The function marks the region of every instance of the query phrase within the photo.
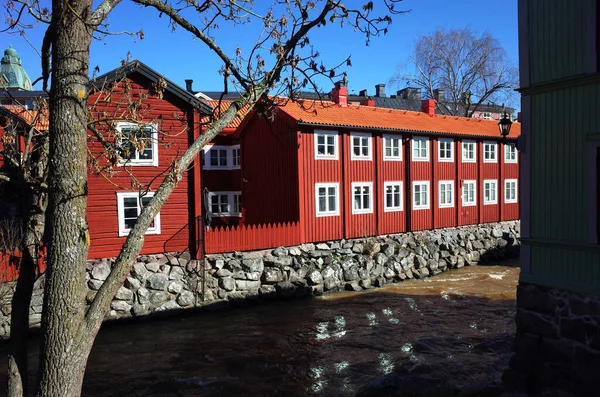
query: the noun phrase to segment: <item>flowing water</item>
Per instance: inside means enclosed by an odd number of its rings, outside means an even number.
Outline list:
[[[198,313],[163,320],[105,326],[99,335],[89,360],[82,395],[91,396],[349,396],[371,380],[393,371],[424,388],[445,386],[459,390],[489,390],[499,385],[501,373],[507,365],[515,329],[515,290],[519,269],[513,263],[506,266],[464,267],[421,281],[412,280],[360,293],[337,293],[314,299],[250,306],[243,309],[209,313]],[[6,381],[6,346],[0,348],[2,363],[0,381]],[[33,349],[31,355],[33,368],[37,353]]]

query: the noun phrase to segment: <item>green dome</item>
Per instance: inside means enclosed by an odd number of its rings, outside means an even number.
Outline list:
[[[17,51],[11,46],[4,51],[4,55],[0,62],[0,88],[11,90],[25,90],[30,91],[32,90],[31,81],[22,66],[21,60],[18,56]]]

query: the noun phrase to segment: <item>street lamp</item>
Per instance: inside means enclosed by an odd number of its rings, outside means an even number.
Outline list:
[[[508,138],[510,131],[511,127],[513,123],[507,113],[508,112],[503,112],[503,114],[498,123],[499,128],[501,136],[502,136],[502,143],[507,144],[509,144],[513,146],[518,150],[517,142],[508,142]]]

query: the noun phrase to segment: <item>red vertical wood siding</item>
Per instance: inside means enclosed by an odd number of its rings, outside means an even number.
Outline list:
[[[377,184],[375,180],[375,165],[378,157],[375,148],[375,140],[372,133],[370,139],[372,156],[372,160],[351,160],[352,147],[351,142],[352,136],[347,130],[342,134],[344,150],[344,162],[350,166],[345,169],[344,178],[345,200],[344,204],[345,220],[346,218],[344,238],[355,238],[376,235],[376,214],[377,212],[375,195],[379,192]],[[372,184],[371,201],[373,212],[366,214],[353,214],[354,196],[352,184],[356,182],[366,182]]]
[[[462,162],[463,151],[462,144],[463,140],[459,142],[457,140],[458,148],[458,157],[459,181],[458,185],[459,199],[459,212],[458,225],[466,225],[479,223],[479,207],[482,202],[482,197],[480,194],[480,190],[479,183],[476,182],[475,187],[475,206],[463,206],[463,193],[464,181],[478,180],[478,172],[479,168],[478,164],[481,159],[479,151],[480,147],[479,143],[475,141],[475,162]],[[471,141],[473,140],[467,139],[465,141]]]
[[[440,228],[456,226],[457,224],[456,208],[457,204],[456,197],[456,192],[458,185],[456,180],[457,178],[456,172],[457,168],[457,152],[456,154],[457,141],[453,140],[453,161],[451,162],[439,160],[439,139],[435,137],[435,148],[434,152],[435,158],[435,176],[434,174],[435,196],[431,203],[435,203],[434,211],[435,215],[435,221],[434,228]],[[440,208],[439,203],[440,198],[439,191],[439,181],[453,181],[453,206],[446,208]]]
[[[304,179],[301,183],[304,206],[305,236],[306,241],[316,242],[340,239],[344,237],[344,218],[345,214],[343,206],[348,192],[342,177],[342,159],[348,149],[343,144],[344,140],[342,134],[338,133],[338,142],[339,160],[315,160],[314,129],[307,129],[302,131],[299,142],[299,152],[302,159],[303,170],[302,174]],[[339,183],[339,195],[340,215],[319,217],[316,216],[316,206],[315,183]]]
[[[378,203],[378,219],[379,234],[387,234],[398,233],[406,231],[406,224],[405,213],[410,197],[405,197],[406,188],[405,181],[405,162],[404,147],[399,148],[402,156],[401,161],[397,161],[383,160],[384,148],[383,135],[378,135],[376,139],[376,152],[379,153],[377,160],[376,166],[378,170],[377,175],[378,187],[375,192]],[[401,197],[402,207],[402,211],[395,211],[385,212],[385,182],[402,182]],[[405,143],[403,137],[399,134],[398,136],[403,146]]]
[[[282,115],[273,121],[266,120],[262,117],[254,117],[248,124],[241,137],[241,181],[243,220],[245,224],[260,224],[284,222],[299,222],[299,194],[297,182],[298,176],[298,141],[296,128],[287,115]]]
[[[483,142],[480,142],[481,152],[481,175],[480,173],[481,198],[480,203],[483,213],[480,222],[485,223],[496,222],[500,220],[500,204],[503,199],[503,183],[500,176],[500,172],[501,166],[500,162],[503,161],[503,153],[501,153],[501,145],[497,142],[496,147],[497,161],[493,163],[487,163],[484,161]],[[497,180],[497,190],[496,194],[497,200],[497,204],[484,204],[484,180]]]
[[[137,110],[144,122],[156,123],[159,131],[158,157],[159,163],[157,167],[147,166],[115,167],[110,178],[95,174],[91,171],[88,182],[88,220],[91,243],[88,257],[93,258],[117,256],[126,237],[119,237],[117,202],[117,192],[138,191],[132,188],[132,177],[125,171],[130,171],[141,184],[151,183],[151,191],[156,191],[162,178],[155,178],[168,169],[172,162],[184,152],[188,143],[187,122],[187,110],[190,106],[166,92],[163,99],[147,93],[151,83],[139,74],[129,76],[130,88],[125,90],[122,82],[113,88],[109,98],[104,94],[94,93],[89,99],[91,117],[102,117],[103,113],[117,115],[125,113],[127,98],[138,100],[144,95],[148,94],[147,98],[140,101],[142,108]],[[161,234],[147,234],[141,253],[146,254],[186,250],[189,244],[188,221],[188,188],[187,173],[182,179],[160,211]],[[101,145],[91,137],[89,144],[91,154],[97,156],[102,152]],[[100,166],[105,165],[106,161],[100,160]]]
[[[410,159],[405,160],[410,162],[410,168],[411,180],[406,182],[410,183],[410,188],[411,196],[406,198],[410,201],[412,207],[414,191],[413,185],[412,183],[416,181],[429,181],[429,209],[412,209],[411,215],[411,231],[433,229],[433,223],[432,210],[434,207],[434,198],[432,165],[433,157],[432,141],[429,138],[429,161],[413,161],[413,140],[410,140]]]
[[[206,253],[210,254],[226,252],[257,250],[282,246],[298,245],[302,243],[299,221],[294,223],[242,225],[225,227],[210,228],[205,234]]]

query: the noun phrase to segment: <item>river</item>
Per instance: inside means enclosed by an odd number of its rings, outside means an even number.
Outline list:
[[[99,334],[89,360],[84,382],[83,395],[92,397],[117,396],[350,396],[371,380],[393,371],[410,379],[412,386],[466,390],[495,390],[507,365],[515,330],[515,290],[519,270],[514,263],[501,266],[476,266],[453,270],[422,281],[412,280],[360,293],[337,293],[314,299],[272,303],[213,313],[205,312],[161,320],[104,326]],[[0,348],[2,360],[0,382],[6,383],[6,345]],[[34,347],[31,352],[32,370],[36,365],[37,351]]]

